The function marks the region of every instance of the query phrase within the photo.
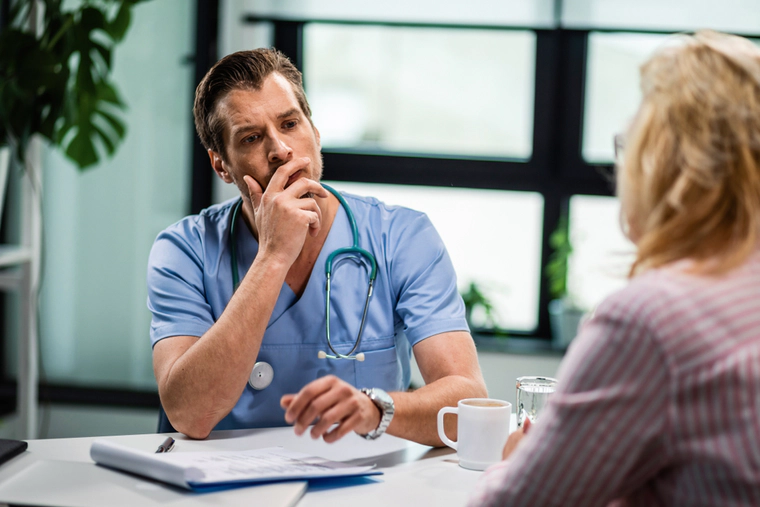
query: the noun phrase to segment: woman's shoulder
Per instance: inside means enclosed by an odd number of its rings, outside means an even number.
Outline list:
[[[703,275],[692,272],[693,264],[683,261],[650,270],[632,279],[628,285],[610,296],[596,308],[595,313],[621,319],[645,320],[651,325],[656,326],[679,321],[699,321],[707,312],[721,312],[726,305],[727,298],[734,298],[746,291],[757,291],[756,287],[760,287],[760,256],[752,256],[747,262],[731,271],[720,275]]]

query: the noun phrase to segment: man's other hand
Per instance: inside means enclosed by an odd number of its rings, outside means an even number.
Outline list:
[[[381,417],[380,410],[369,397],[346,382],[334,376],[330,375],[308,383],[299,393],[284,395],[281,399],[281,406],[286,410],[285,419],[288,424],[294,424],[296,435],[302,435],[310,424],[315,423],[310,432],[312,438],[316,439],[322,437],[325,442],[331,443],[337,441],[351,431],[365,435],[378,427]],[[330,430],[334,424],[338,425]]]

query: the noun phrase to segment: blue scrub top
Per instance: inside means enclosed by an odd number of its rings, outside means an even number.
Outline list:
[[[283,285],[266,330],[257,360],[269,363],[274,369],[273,382],[258,392],[247,385],[234,409],[216,426],[216,430],[286,425],[279,402],[282,395],[297,392],[311,381],[331,373],[357,387],[378,387],[387,391],[405,390],[409,386],[411,347],[427,337],[450,331],[468,331],[463,302],[457,290],[456,275],[442,240],[425,214],[402,207],[386,205],[376,199],[343,194],[356,219],[359,233],[359,245],[376,256],[378,271],[359,351],[365,353],[365,361],[318,359],[319,350],[328,351],[325,330],[325,261],[330,253],[354,242],[346,210],[340,207],[302,296],[298,298],[287,284]],[[174,336],[202,336],[221,315],[233,293],[231,268],[230,219],[236,199],[232,199],[179,221],[159,234],[151,251],[148,268],[148,306],[152,313],[151,343]],[[366,296],[369,274],[368,263],[363,257],[339,256],[334,262],[331,280],[331,340],[336,350],[344,354],[350,351],[356,339]],[[258,251],[258,244],[240,214],[238,218],[238,268],[242,280]]]

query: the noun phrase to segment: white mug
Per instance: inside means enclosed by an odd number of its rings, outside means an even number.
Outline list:
[[[501,400],[482,398],[472,398],[459,401],[457,407],[444,407],[438,412],[437,423],[439,436],[444,443],[456,450],[459,458],[459,465],[464,468],[475,470],[483,470],[502,459],[502,451],[508,437],[511,413],[511,403]],[[452,441],[444,433],[444,416],[449,413],[457,414],[457,441]]]

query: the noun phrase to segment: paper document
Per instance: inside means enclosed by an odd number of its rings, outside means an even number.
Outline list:
[[[374,475],[383,474],[370,466],[353,466],[316,457],[278,447],[241,451],[226,451],[151,453],[137,450],[105,440],[94,440],[90,452],[91,458],[98,464],[148,477],[189,489],[197,489],[281,481]]]

